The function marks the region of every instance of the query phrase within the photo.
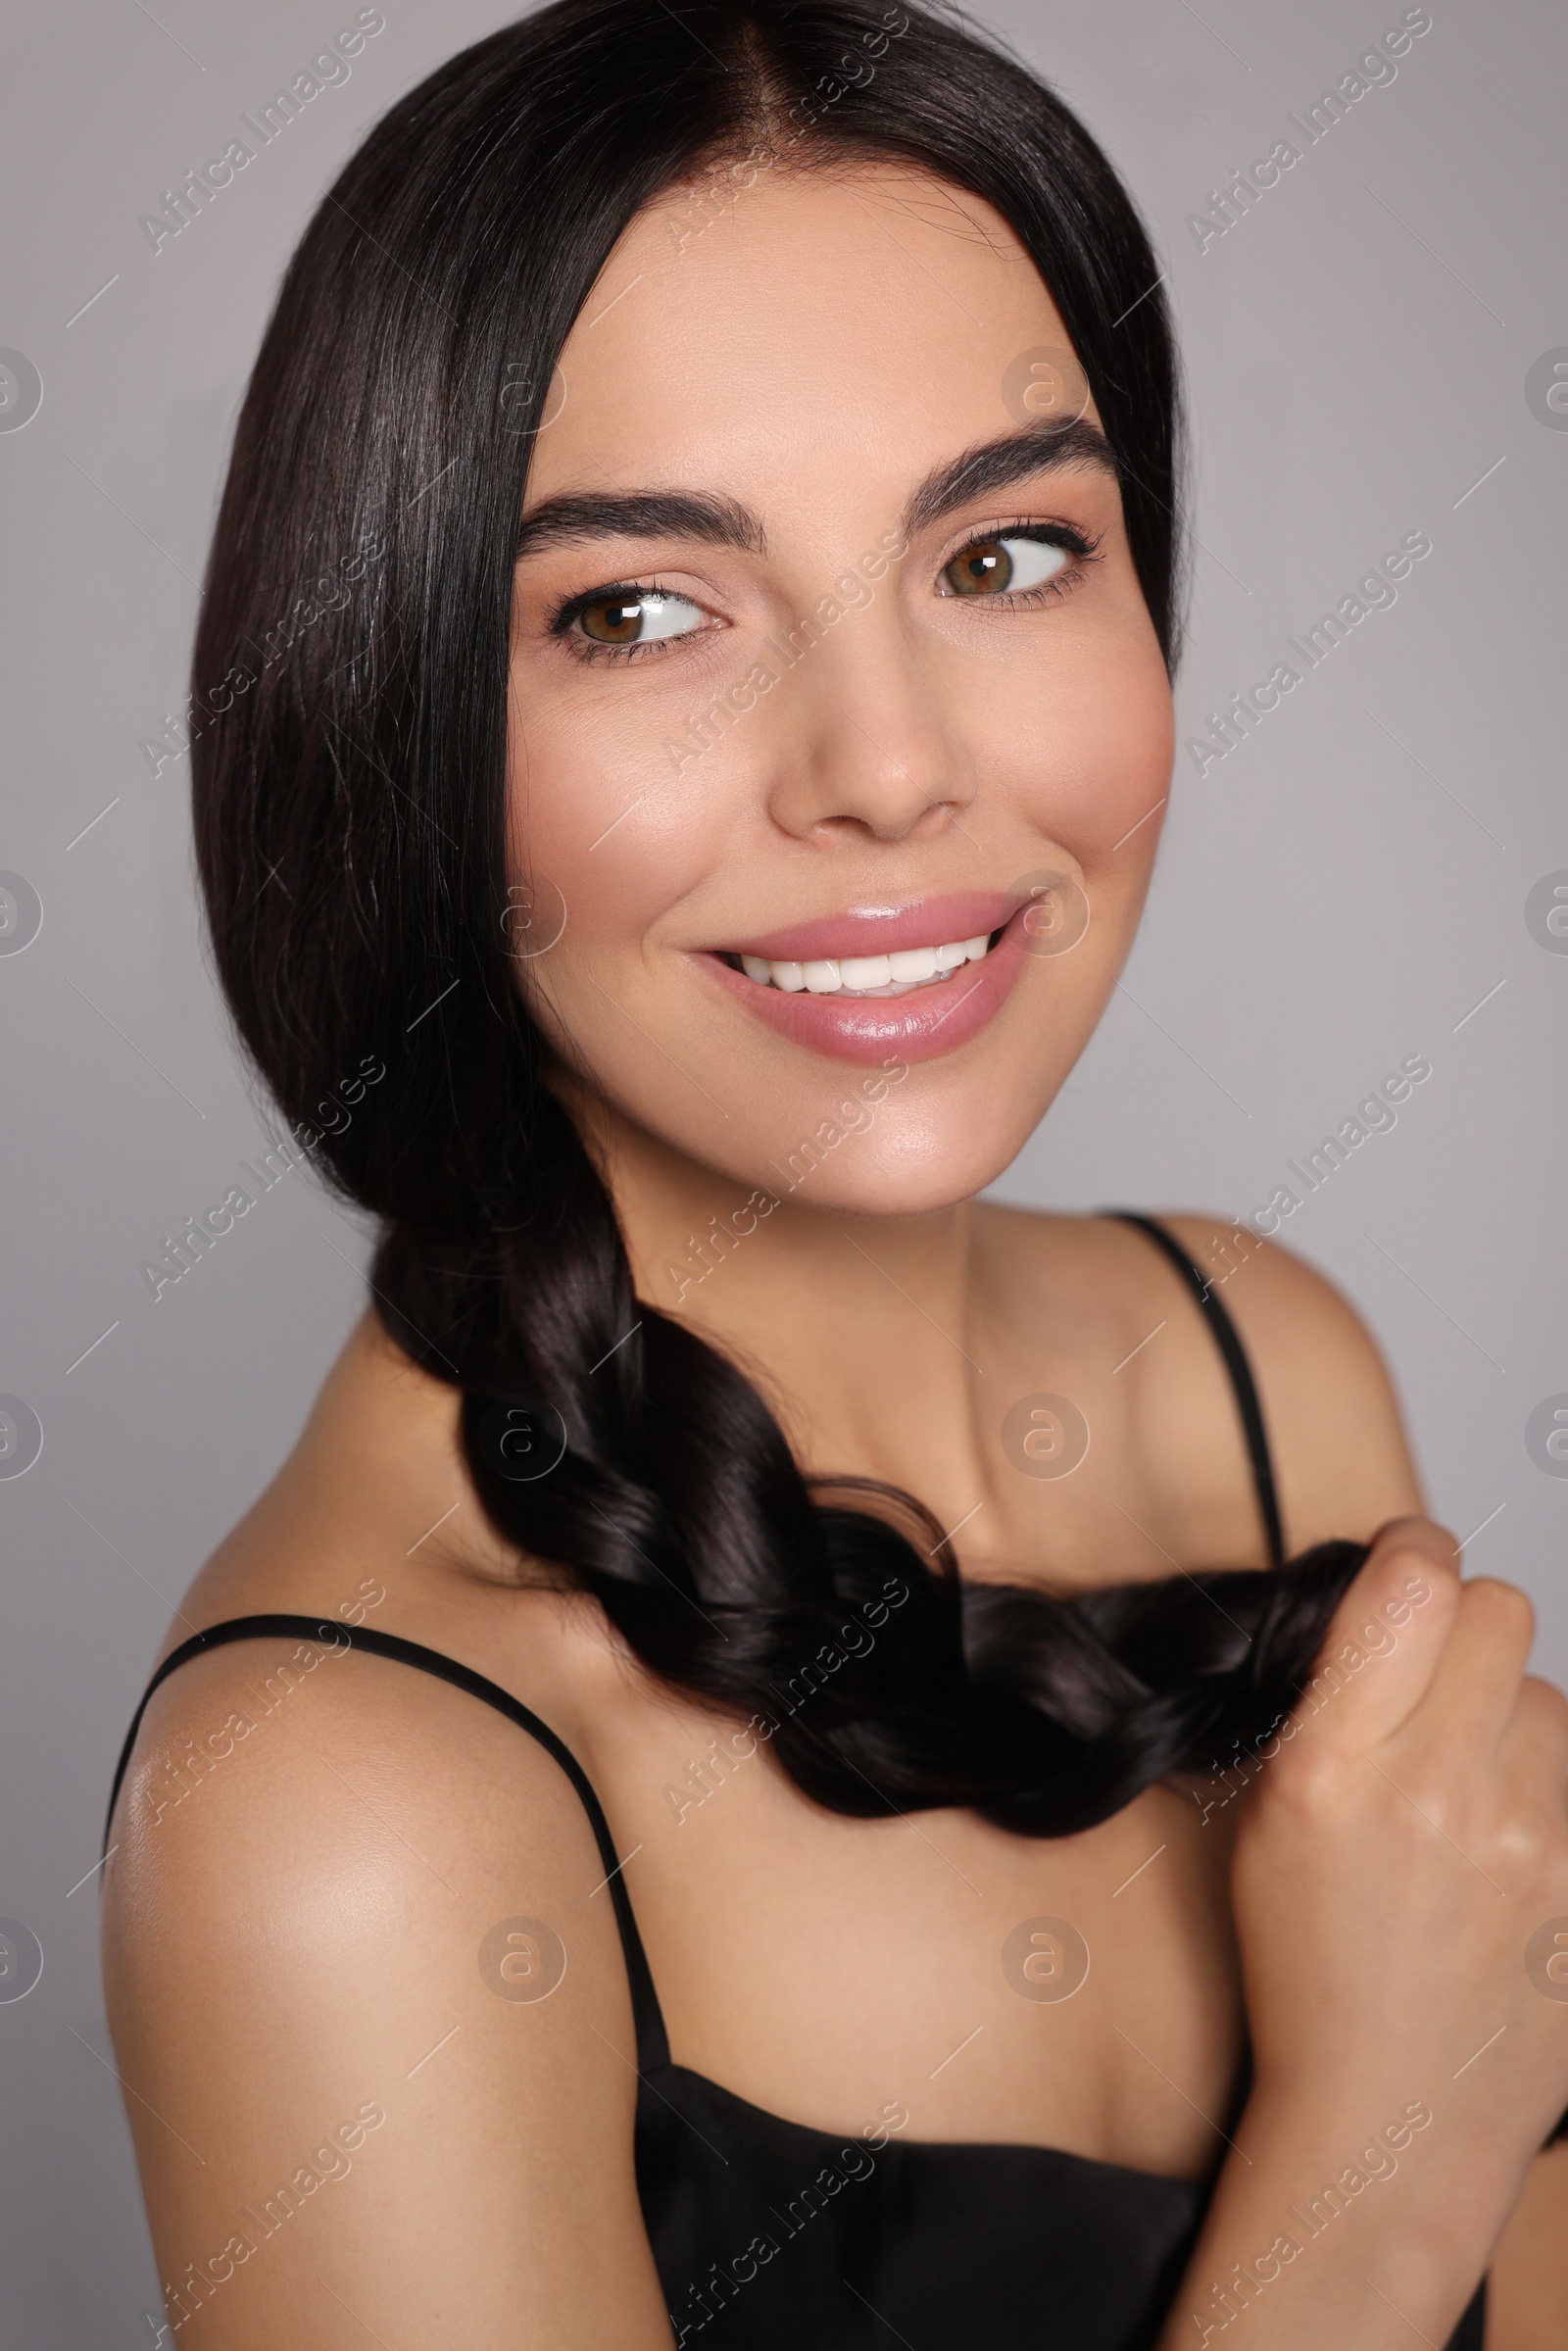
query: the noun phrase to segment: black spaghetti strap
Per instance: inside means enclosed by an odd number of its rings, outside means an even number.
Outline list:
[[[179,1644],[156,1669],[135,1711],[117,1764],[104,1831],[105,1850],[118,1797],[146,1706],[163,1681],[184,1662],[206,1650],[246,1639],[280,1637],[321,1643],[335,1652],[350,1646],[423,1670],[494,1707],[528,1734],[554,1757],[579,1796],[595,1836],[615,1913],[631,1991],[640,2074],[668,2063],[668,2046],[663,2020],[609,1826],[595,1789],[573,1753],[544,1721],[500,1687],[459,1662],[421,1644],[367,1627],[292,1613],[263,1613],[221,1621]]]
[[[1142,1231],[1157,1246],[1190,1286],[1209,1325],[1231,1379],[1248,1447],[1257,1500],[1265,1534],[1270,1566],[1279,1567],[1285,1558],[1283,1533],[1271,1457],[1259,1399],[1250,1367],[1233,1321],[1210,1282],[1165,1226],[1140,1212],[1120,1210],[1107,1212]]]

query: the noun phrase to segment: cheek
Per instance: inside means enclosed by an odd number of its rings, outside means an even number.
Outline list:
[[[730,818],[717,754],[690,760],[678,775],[659,725],[634,732],[607,713],[575,710],[540,716],[528,728],[525,758],[515,742],[509,759],[508,808],[512,867],[546,877],[561,891],[567,908],[566,929],[551,959],[557,968],[586,952],[635,943],[714,866]]]
[[[1072,852],[1088,876],[1134,870],[1151,861],[1160,827],[1152,821],[1133,835],[1132,831],[1168,792],[1175,745],[1173,709],[1168,680],[1151,632],[1148,645],[1129,648],[1131,658],[1067,663],[1039,691],[1021,690],[987,721],[992,738],[986,747],[994,772],[1005,772],[1013,804],[1032,825]]]
[[[1063,643],[1047,670],[1019,671],[989,693],[971,696],[969,730],[976,773],[1006,810],[1013,840],[1040,846],[1021,860],[1029,869],[1074,866],[1092,914],[1086,936],[1070,955],[1041,960],[1031,973],[1032,1001],[1049,1004],[1053,1051],[1042,1057],[1037,1073],[1054,1093],[1087,1042],[1125,959],[1143,908],[1161,833],[1175,752],[1175,718],[1169,681],[1153,631],[1140,603],[1123,622]]]

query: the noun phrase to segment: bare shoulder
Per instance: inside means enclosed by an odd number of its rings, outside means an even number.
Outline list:
[[[1334,1284],[1281,1245],[1224,1219],[1178,1211],[1160,1217],[1202,1272],[1239,1333],[1256,1382],[1275,1467],[1288,1548],[1294,1551],[1336,1535],[1365,1540],[1388,1518],[1423,1507],[1396,1396],[1379,1348],[1356,1310]]]
[[[569,1782],[549,1753],[498,1710],[408,1665],[320,1641],[242,1641],[184,1663],[154,1693],[117,1807],[105,1889],[105,1970],[111,2022],[172,2319],[218,2301],[220,2338],[239,2351],[278,2340],[444,2339],[460,2327],[466,2340],[665,2345],[667,2325],[637,2203],[632,2159],[635,2044],[624,1967],[594,1833]]]
[[[1240,1563],[1257,1556],[1258,1527],[1235,1393],[1190,1282],[1139,1232],[1113,1216],[1040,1214],[986,1204],[993,1257],[1021,1299],[1034,1329],[1076,1332],[1078,1375],[1109,1415],[1125,1410],[1126,1446],[1117,1475],[1142,1479],[1144,1504],[1161,1516],[1171,1551],[1180,1550],[1184,1529],[1196,1555]],[[1397,1402],[1378,1347],[1354,1308],[1332,1283],[1288,1249],[1230,1220],[1194,1211],[1158,1211],[1154,1219],[1175,1240],[1238,1333],[1258,1392],[1289,1553],[1338,1535],[1364,1541],[1387,1519],[1422,1506]]]

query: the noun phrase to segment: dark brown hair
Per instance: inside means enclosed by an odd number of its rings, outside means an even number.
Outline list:
[[[617,237],[645,204],[706,167],[760,154],[801,167],[888,158],[924,168],[994,205],[1035,259],[1085,368],[1118,468],[1133,561],[1168,661],[1176,644],[1177,377],[1158,269],[1132,203],[1099,146],[1041,80],[951,11],[872,0],[561,0],[449,62],[379,122],[319,207],[287,272],[245,401],[212,553],[194,664],[193,766],[198,856],[219,973],[244,1045],[332,1183],[382,1220],[371,1289],[384,1324],[418,1362],[463,1390],[463,1439],[478,1494],[498,1529],[594,1597],[650,1668],[711,1704],[777,1723],[774,1750],[804,1791],[846,1814],[967,1804],[1014,1831],[1054,1836],[1102,1819],[1155,1778],[1265,1734],[1289,1704],[1358,1553],[1347,1544],[1274,1573],[1227,1574],[1220,1608],[1197,1577],[1057,1600],[1039,1589],[965,1586],[938,1526],[907,1496],[808,1487],[756,1388],[720,1353],[635,1293],[612,1204],[553,1091],[513,959],[503,810],[511,584],[529,456],[562,344]],[[335,1106],[376,1060],[387,1073],[346,1120]],[[852,1641],[850,1611],[880,1630]]]

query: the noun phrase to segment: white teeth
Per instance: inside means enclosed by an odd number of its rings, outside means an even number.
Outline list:
[[[789,993],[808,992],[823,995],[842,992],[858,995],[896,996],[942,979],[968,962],[982,960],[990,947],[989,935],[981,934],[969,939],[937,946],[895,951],[887,955],[815,959],[807,961],[771,960],[748,954],[740,956],[742,967],[752,981]]]
[[[888,958],[891,979],[902,983],[922,983],[935,978],[938,973],[938,952],[934,947],[892,952]]]

